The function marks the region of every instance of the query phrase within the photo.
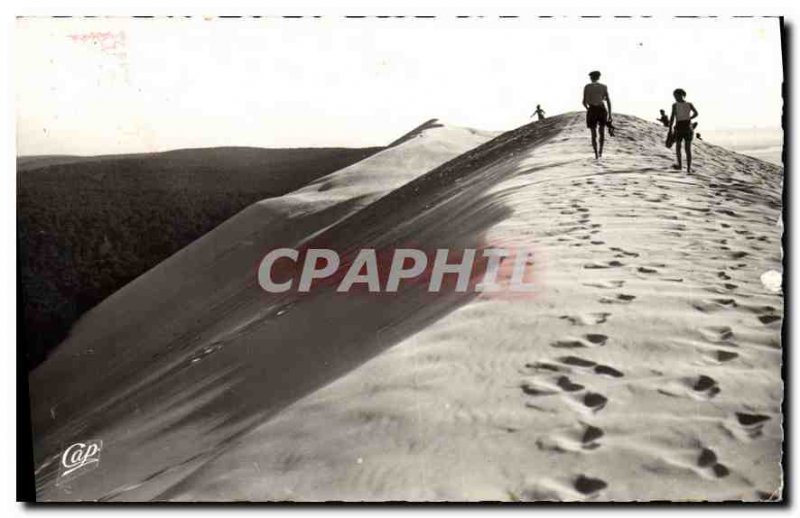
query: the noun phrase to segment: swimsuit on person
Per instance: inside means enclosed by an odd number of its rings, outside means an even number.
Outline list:
[[[693,134],[693,129],[691,125],[691,113],[692,107],[691,103],[683,101],[685,102],[677,102],[673,105],[676,117],[675,130],[675,134],[676,140],[680,138],[685,139],[688,141],[692,140]]]
[[[604,128],[607,124],[608,114],[603,102],[607,97],[607,86],[601,83],[588,83],[584,89],[584,100],[589,105],[586,116],[586,120],[587,128],[593,129],[599,125]]]

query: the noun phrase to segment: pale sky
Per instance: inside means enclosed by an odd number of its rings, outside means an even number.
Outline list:
[[[385,145],[423,121],[436,117],[447,123],[489,130],[509,130],[526,123],[538,103],[551,115],[581,109],[581,92],[589,71],[599,68],[609,89],[614,111],[654,120],[660,107],[669,110],[672,89],[682,86],[701,114],[698,120],[704,130],[735,128],[780,128],[782,67],[778,19],[617,19],[537,18],[342,19],[199,19],[19,19],[15,39],[18,154],[105,154],[219,146],[296,147]]]

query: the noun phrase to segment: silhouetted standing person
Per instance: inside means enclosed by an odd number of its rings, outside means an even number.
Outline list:
[[[600,71],[592,71],[589,75],[591,82],[584,87],[583,99],[582,103],[587,110],[586,120],[587,126],[591,131],[592,146],[595,153],[596,159],[602,156],[605,137],[605,128],[611,115],[611,104],[606,85],[598,82],[601,75]],[[599,149],[597,141],[597,129],[599,125]],[[607,103],[608,109],[605,108]]]
[[[669,123],[670,131],[674,125],[674,131],[676,147],[676,152],[677,164],[672,167],[679,170],[682,168],[681,151],[681,143],[683,142],[685,146],[687,166],[687,172],[692,172],[691,167],[691,143],[693,136],[693,126],[691,122],[698,114],[693,104],[685,101],[686,93],[683,89],[679,88],[673,91],[673,95],[676,101],[672,106],[672,111]]]
[[[661,109],[660,112],[660,116],[657,120],[661,122],[665,127],[669,127],[669,119],[663,109]]]
[[[538,103],[535,112],[530,116],[536,115],[538,116],[538,120],[541,121],[545,119],[545,112]]]

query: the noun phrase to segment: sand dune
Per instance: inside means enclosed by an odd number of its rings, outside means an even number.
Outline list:
[[[601,162],[591,159],[582,114],[572,113],[530,124],[480,145],[480,133],[437,127],[279,200],[254,206],[139,279],[91,312],[53,356],[31,375],[40,500],[458,500],[756,500],[781,497],[781,296],[761,282],[765,271],[781,271],[781,168],[704,143],[696,144],[696,174],[671,171],[672,151],[663,147],[661,127],[617,114],[618,131]],[[310,298],[259,295],[241,265],[257,260],[265,245],[306,243],[310,240],[346,249],[395,246],[411,241],[435,248],[492,243],[536,249],[537,291],[524,298],[429,293],[411,287],[391,298],[319,293]],[[66,486],[53,486],[55,458],[63,444],[91,436],[105,440],[101,467]],[[375,159],[392,171],[391,192],[375,190],[385,182],[367,163]],[[399,164],[431,154],[404,170]]]
[[[71,326],[84,313],[137,277],[194,241],[254,202],[291,192],[314,180],[364,159],[383,148],[349,149],[341,148],[273,149],[237,147],[172,150],[167,152],[87,157],[73,156],[38,156],[17,158],[18,217],[21,289],[23,324],[21,328],[29,367],[35,367],[66,337]]]
[[[293,351],[289,334],[260,327],[282,313],[291,301],[268,297],[256,284],[256,268],[260,259],[272,247],[298,244],[397,187],[485,141],[491,135],[460,128],[439,126],[415,134],[406,140],[289,195],[257,203],[115,293],[78,322],[67,339],[30,377],[37,467],[43,468],[37,482],[44,499],[98,498],[141,482],[161,470],[184,469],[183,463],[199,453],[206,459],[222,440],[247,427],[258,415],[275,410],[335,377],[340,371],[311,367],[294,356],[319,346],[303,334],[308,326],[297,324],[295,340],[308,344]],[[300,366],[311,375],[294,385],[276,376],[272,381],[274,392],[270,398],[246,397],[244,415],[218,434],[213,433],[218,423],[203,416],[206,425],[198,427],[191,423],[190,441],[182,428],[188,415],[202,417],[205,403],[217,392],[243,380],[253,382],[254,391],[271,391],[258,375],[235,373],[237,367],[252,366],[280,372],[284,363]],[[88,493],[66,493],[52,485],[56,456],[65,443],[88,433],[102,435],[109,442],[97,486],[81,486]],[[273,343],[257,352],[265,361],[253,363],[245,349],[256,344],[229,347],[265,332]],[[343,370],[353,360],[341,356]],[[213,362],[200,361],[213,353]],[[225,400],[218,403],[218,408],[227,409]],[[280,351],[289,348],[289,357]]]

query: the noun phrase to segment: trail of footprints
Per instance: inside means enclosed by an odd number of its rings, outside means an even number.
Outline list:
[[[610,401],[606,396],[581,383],[576,382],[570,376],[589,375],[617,378],[624,378],[624,373],[614,367],[598,363],[576,355],[563,355],[551,361],[539,361],[525,364],[526,373],[534,374],[534,379],[524,379],[520,385],[521,392],[531,398],[563,396],[576,411],[583,416],[574,429],[554,436],[540,438],[537,442],[537,448],[563,452],[568,451],[592,451],[601,447],[605,431],[587,421],[602,411]],[[606,335],[599,333],[586,333],[578,337],[557,341],[550,345],[557,349],[574,349],[605,346],[608,340]],[[592,497],[609,486],[603,479],[583,474],[579,474],[572,479],[573,490],[585,497]],[[576,326],[589,326],[603,324],[612,315],[608,312],[595,312],[577,315],[565,315],[560,317]],[[534,409],[539,408],[535,402],[528,402],[527,406]]]
[[[625,374],[615,367],[595,362],[575,354],[567,354],[550,361],[539,361],[525,364],[526,373],[534,374],[534,379],[525,379],[520,384],[520,389],[525,396],[532,399],[525,404],[531,409],[539,409],[536,398],[549,397],[565,397],[567,402],[583,417],[574,429],[551,437],[540,438],[536,443],[539,448],[560,451],[590,451],[600,448],[605,434],[603,429],[586,421],[605,409],[609,401],[605,395],[582,383],[577,382],[569,376],[600,376],[610,378],[622,378]],[[580,204],[580,200],[573,199],[569,208],[559,211],[563,215],[577,215],[578,221],[566,223],[566,235],[576,232],[581,232],[570,246],[576,247],[605,245],[604,241],[596,236],[600,233],[601,225],[591,223],[590,210]],[[569,336],[551,343],[554,349],[574,351],[606,346],[609,340],[607,335],[597,332],[587,332],[576,336]],[[618,247],[607,247],[614,256],[606,261],[597,261],[585,264],[583,268],[589,270],[602,270],[622,268],[626,266],[624,261],[638,258],[641,254]],[[606,481],[584,474],[578,474],[573,480],[573,489],[583,496],[590,497],[609,486]],[[609,310],[560,316],[574,326],[597,326],[605,323],[612,314]],[[602,304],[631,304],[637,297],[625,292],[599,296],[598,302]],[[624,288],[625,280],[593,280],[583,285],[601,290],[619,290]],[[654,274],[658,272],[651,264],[637,268],[640,274]],[[563,242],[571,239],[562,235],[557,239]]]
[[[568,353],[551,360],[525,364],[525,377],[518,387],[528,400],[525,405],[532,409],[539,409],[538,400],[542,398],[563,397],[583,418],[574,429],[551,437],[541,438],[536,442],[539,448],[560,451],[591,451],[601,447],[605,431],[587,421],[593,416],[603,411],[609,402],[606,396],[573,378],[579,375],[600,376],[620,378],[625,375],[614,367],[598,363],[569,352],[605,346],[610,339],[607,335],[597,332],[588,332],[554,341],[551,345],[554,349]],[[576,216],[577,220],[564,223],[562,233],[556,240],[563,242],[572,241],[570,247],[602,246],[606,243],[597,236],[601,231],[601,225],[591,223],[590,210],[583,206],[580,199],[571,199],[568,207],[561,210],[559,214]],[[584,497],[593,497],[609,485],[603,480],[586,474],[577,474],[572,480],[572,489]],[[609,310],[565,315],[559,317],[574,326],[594,326],[604,324],[612,314]],[[606,269],[624,267],[623,262],[617,259],[633,257],[619,251],[617,257],[605,262],[596,262],[585,265],[586,269]],[[615,290],[623,287],[624,281],[611,281],[587,282],[590,287],[606,290]],[[636,298],[631,295],[619,294],[609,298],[610,303],[628,303]],[[587,180],[586,187],[601,190],[592,180]]]
[[[601,364],[574,354],[567,354],[548,361],[536,361],[525,365],[525,373],[534,375],[520,382],[520,390],[529,400],[526,404],[529,408],[540,409],[537,398],[564,397],[580,416],[574,429],[537,440],[537,447],[562,452],[587,452],[601,448],[605,430],[588,422],[610,403],[607,397],[591,388],[590,383],[575,381],[574,376],[600,376],[622,379],[626,374],[612,366]],[[748,257],[751,252],[732,248],[734,238],[744,238],[753,250],[762,250],[756,243],[769,242],[769,238],[752,236],[748,230],[735,229],[735,225],[722,222],[718,226],[732,235],[716,241],[721,255],[711,259],[725,261],[725,265],[715,273],[716,284],[709,285],[706,289],[720,296],[695,301],[691,304],[695,310],[709,314],[742,307],[734,294],[740,288],[734,272],[747,267],[748,263],[738,262]],[[603,247],[607,244],[598,236],[603,225],[591,223],[591,211],[578,199],[571,199],[568,207],[560,210],[560,214],[577,218],[562,224],[557,240],[561,242],[573,241],[571,247]],[[612,258],[584,263],[583,270],[603,270],[628,269],[640,278],[657,278],[669,282],[684,282],[683,278],[663,275],[668,265],[660,263],[627,264],[640,258],[640,253],[613,246],[607,246]],[[715,378],[703,373],[673,381],[672,385],[655,389],[664,395],[709,400],[720,394],[721,389]],[[733,328],[711,325],[699,329],[699,335],[712,346],[706,357],[719,364],[738,360],[739,353],[730,349],[736,346]],[[764,425],[771,418],[767,415],[737,412],[722,425],[738,440],[751,440],[761,436]],[[598,279],[582,283],[587,287],[601,290],[597,302],[606,305],[622,305],[634,303],[636,296],[617,290],[624,290],[625,280]],[[577,351],[606,346],[610,338],[606,335],[595,331],[553,341],[550,345],[556,350]],[[697,453],[695,467],[703,475],[715,478],[726,478],[731,472],[711,448],[701,447]],[[613,315],[608,310],[560,316],[575,327],[590,327],[604,324]],[[605,480],[579,473],[573,480],[573,490],[590,498],[609,486]],[[782,318],[778,309],[771,306],[744,307],[753,314],[762,326],[780,326]],[[634,191],[633,195],[657,204],[670,199],[666,193],[649,197],[642,191]],[[683,239],[687,224],[675,223],[665,231]],[[684,216],[709,215],[713,209],[694,208],[685,212]],[[585,187],[599,194],[604,190],[592,180],[587,180]],[[729,209],[716,208],[716,212],[735,219],[741,216]],[[674,214],[664,214],[663,219],[678,220]],[[620,217],[631,217],[626,214],[616,214]]]

